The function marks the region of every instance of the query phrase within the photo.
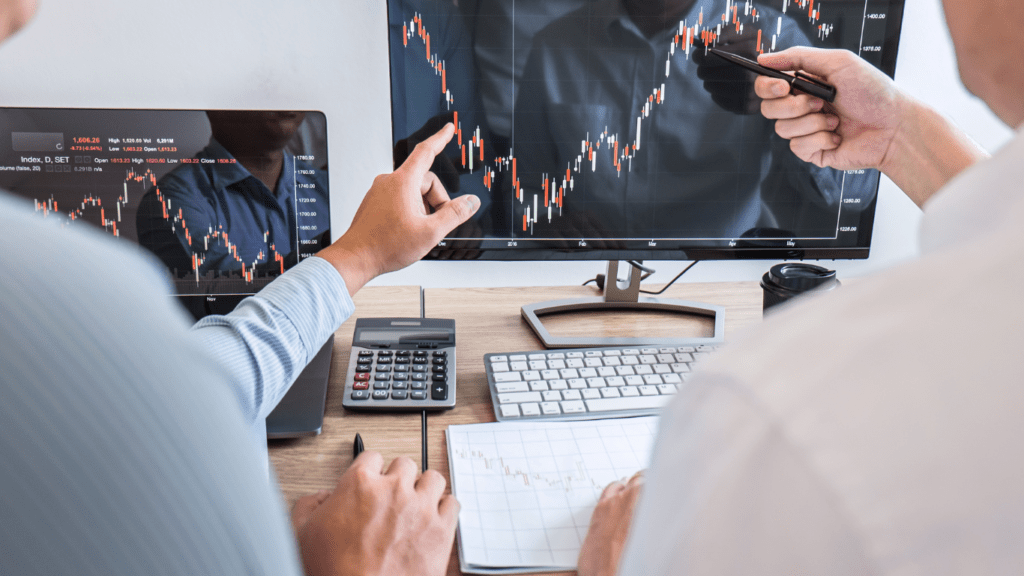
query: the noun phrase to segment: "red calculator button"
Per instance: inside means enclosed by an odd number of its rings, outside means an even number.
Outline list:
[[[368,381],[370,378],[370,374],[368,373],[358,373],[353,377],[357,381]]]
[[[369,383],[365,381],[355,381],[352,386],[354,390],[364,390],[369,388]]]

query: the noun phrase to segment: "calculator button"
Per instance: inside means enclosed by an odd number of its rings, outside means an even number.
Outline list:
[[[407,365],[411,363],[411,359],[408,357],[398,357],[395,359],[395,363],[398,364]]]
[[[413,373],[410,378],[414,381],[426,381],[427,379],[427,375],[422,373]]]
[[[418,373],[422,373],[427,371],[427,366],[425,365],[413,365],[412,368],[412,372]]]
[[[385,400],[388,398],[389,394],[387,390],[374,390],[371,397],[375,400]]]
[[[365,390],[369,388],[369,384],[368,382],[364,382],[356,381],[357,382],[353,382],[352,388],[355,390]]]
[[[369,390],[354,390],[351,394],[351,399],[356,400],[367,400],[370,396]]]
[[[396,364],[394,368],[395,373],[396,372],[409,372],[410,366],[405,364]]]
[[[396,381],[392,383],[392,388],[396,390],[403,389],[401,390],[407,389],[408,385],[408,383],[404,381]]]
[[[407,350],[404,350],[396,352],[396,356],[399,357],[411,357],[412,353],[411,351]]]
[[[368,372],[371,370],[372,366],[370,363],[359,363],[356,368],[356,372]]]
[[[399,400],[405,400],[408,396],[408,392],[405,390],[394,390],[391,395],[392,399]]]
[[[425,390],[426,388],[426,382],[421,382],[415,381],[410,383],[410,388],[414,390]]]
[[[413,357],[412,361],[414,365],[425,365],[427,362],[427,358],[423,357]]]
[[[355,374],[354,379],[354,380],[359,381],[366,381],[370,379],[370,374],[367,372],[362,372]]]
[[[426,400],[426,391],[412,391],[410,394],[410,398],[413,400]]]
[[[431,380],[434,382],[446,382],[447,379],[446,374],[433,374]]]
[[[500,409],[503,417],[507,418],[520,416],[519,406],[515,404],[508,404],[504,405],[500,405]]]
[[[407,381],[409,377],[409,374],[405,373],[396,373],[393,377],[394,382],[395,381]]]
[[[366,356],[373,356],[373,352],[368,350],[360,350],[357,355],[361,357]]]
[[[447,397],[448,388],[447,384],[441,383],[435,383],[431,388],[431,400],[445,400]]]
[[[432,356],[436,358],[441,357],[445,357],[447,356],[447,352],[442,350],[443,351],[436,351],[432,353]]]
[[[520,408],[524,416],[540,416],[540,407],[538,403],[525,403],[520,405]]]
[[[432,374],[444,374],[447,372],[447,368],[444,366],[433,366],[431,370]]]
[[[393,351],[383,350],[377,353],[378,358],[385,357],[389,357],[393,355]]]
[[[389,367],[392,363],[392,359],[390,358],[378,358],[377,360],[377,364],[378,366],[385,365],[389,365]]]
[[[390,365],[382,366],[378,365],[376,369],[376,373],[379,375],[380,374],[387,374],[391,372],[391,367]]]
[[[385,390],[389,389],[389,385],[390,386],[388,382],[374,382],[373,388],[376,390]]]

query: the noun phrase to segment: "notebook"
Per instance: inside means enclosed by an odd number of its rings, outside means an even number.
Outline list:
[[[541,422],[491,423],[450,426],[446,432],[452,490],[461,505],[458,533],[460,567],[463,572],[482,574],[507,574],[575,569],[580,548],[589,526],[590,517],[602,491],[611,481],[628,478],[648,466],[658,422],[657,416],[573,422]]]

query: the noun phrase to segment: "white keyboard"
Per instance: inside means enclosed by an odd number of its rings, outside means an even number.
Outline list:
[[[657,414],[688,379],[694,364],[714,350],[712,346],[681,347],[649,347],[641,348],[613,347],[484,355],[484,362],[496,418],[500,421],[515,421],[529,419],[560,421],[648,415]]]

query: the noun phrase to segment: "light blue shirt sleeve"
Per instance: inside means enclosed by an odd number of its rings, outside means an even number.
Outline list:
[[[320,292],[307,286],[329,270],[313,262],[275,286],[238,314],[251,316],[245,337],[197,338],[185,311],[167,295],[166,284],[153,258],[125,242],[115,242],[89,227],[58,227],[0,193],[0,226],[7,242],[0,261],[0,427],[0,574],[101,576],[138,574],[299,575],[303,571],[280,492],[265,476],[266,461],[253,446],[249,425],[272,400],[321,335],[336,326],[345,309],[337,302],[342,291]],[[266,369],[277,373],[259,378],[261,390],[243,411],[237,397],[255,390],[221,361],[225,349],[240,355],[259,331],[272,329],[287,335],[271,336],[268,351],[277,349],[279,340],[297,342],[294,352],[270,354]],[[286,322],[304,290],[336,299],[333,306],[319,300],[306,304],[312,312]],[[232,328],[212,327],[211,333]]]
[[[265,418],[275,407],[307,364],[327,340],[354,311],[354,306],[342,277],[332,265],[318,257],[307,258],[252,297],[245,299],[229,315],[205,317],[192,327],[192,333],[199,343],[224,365],[231,376],[233,387],[246,420],[252,428],[255,440],[265,448]]]

